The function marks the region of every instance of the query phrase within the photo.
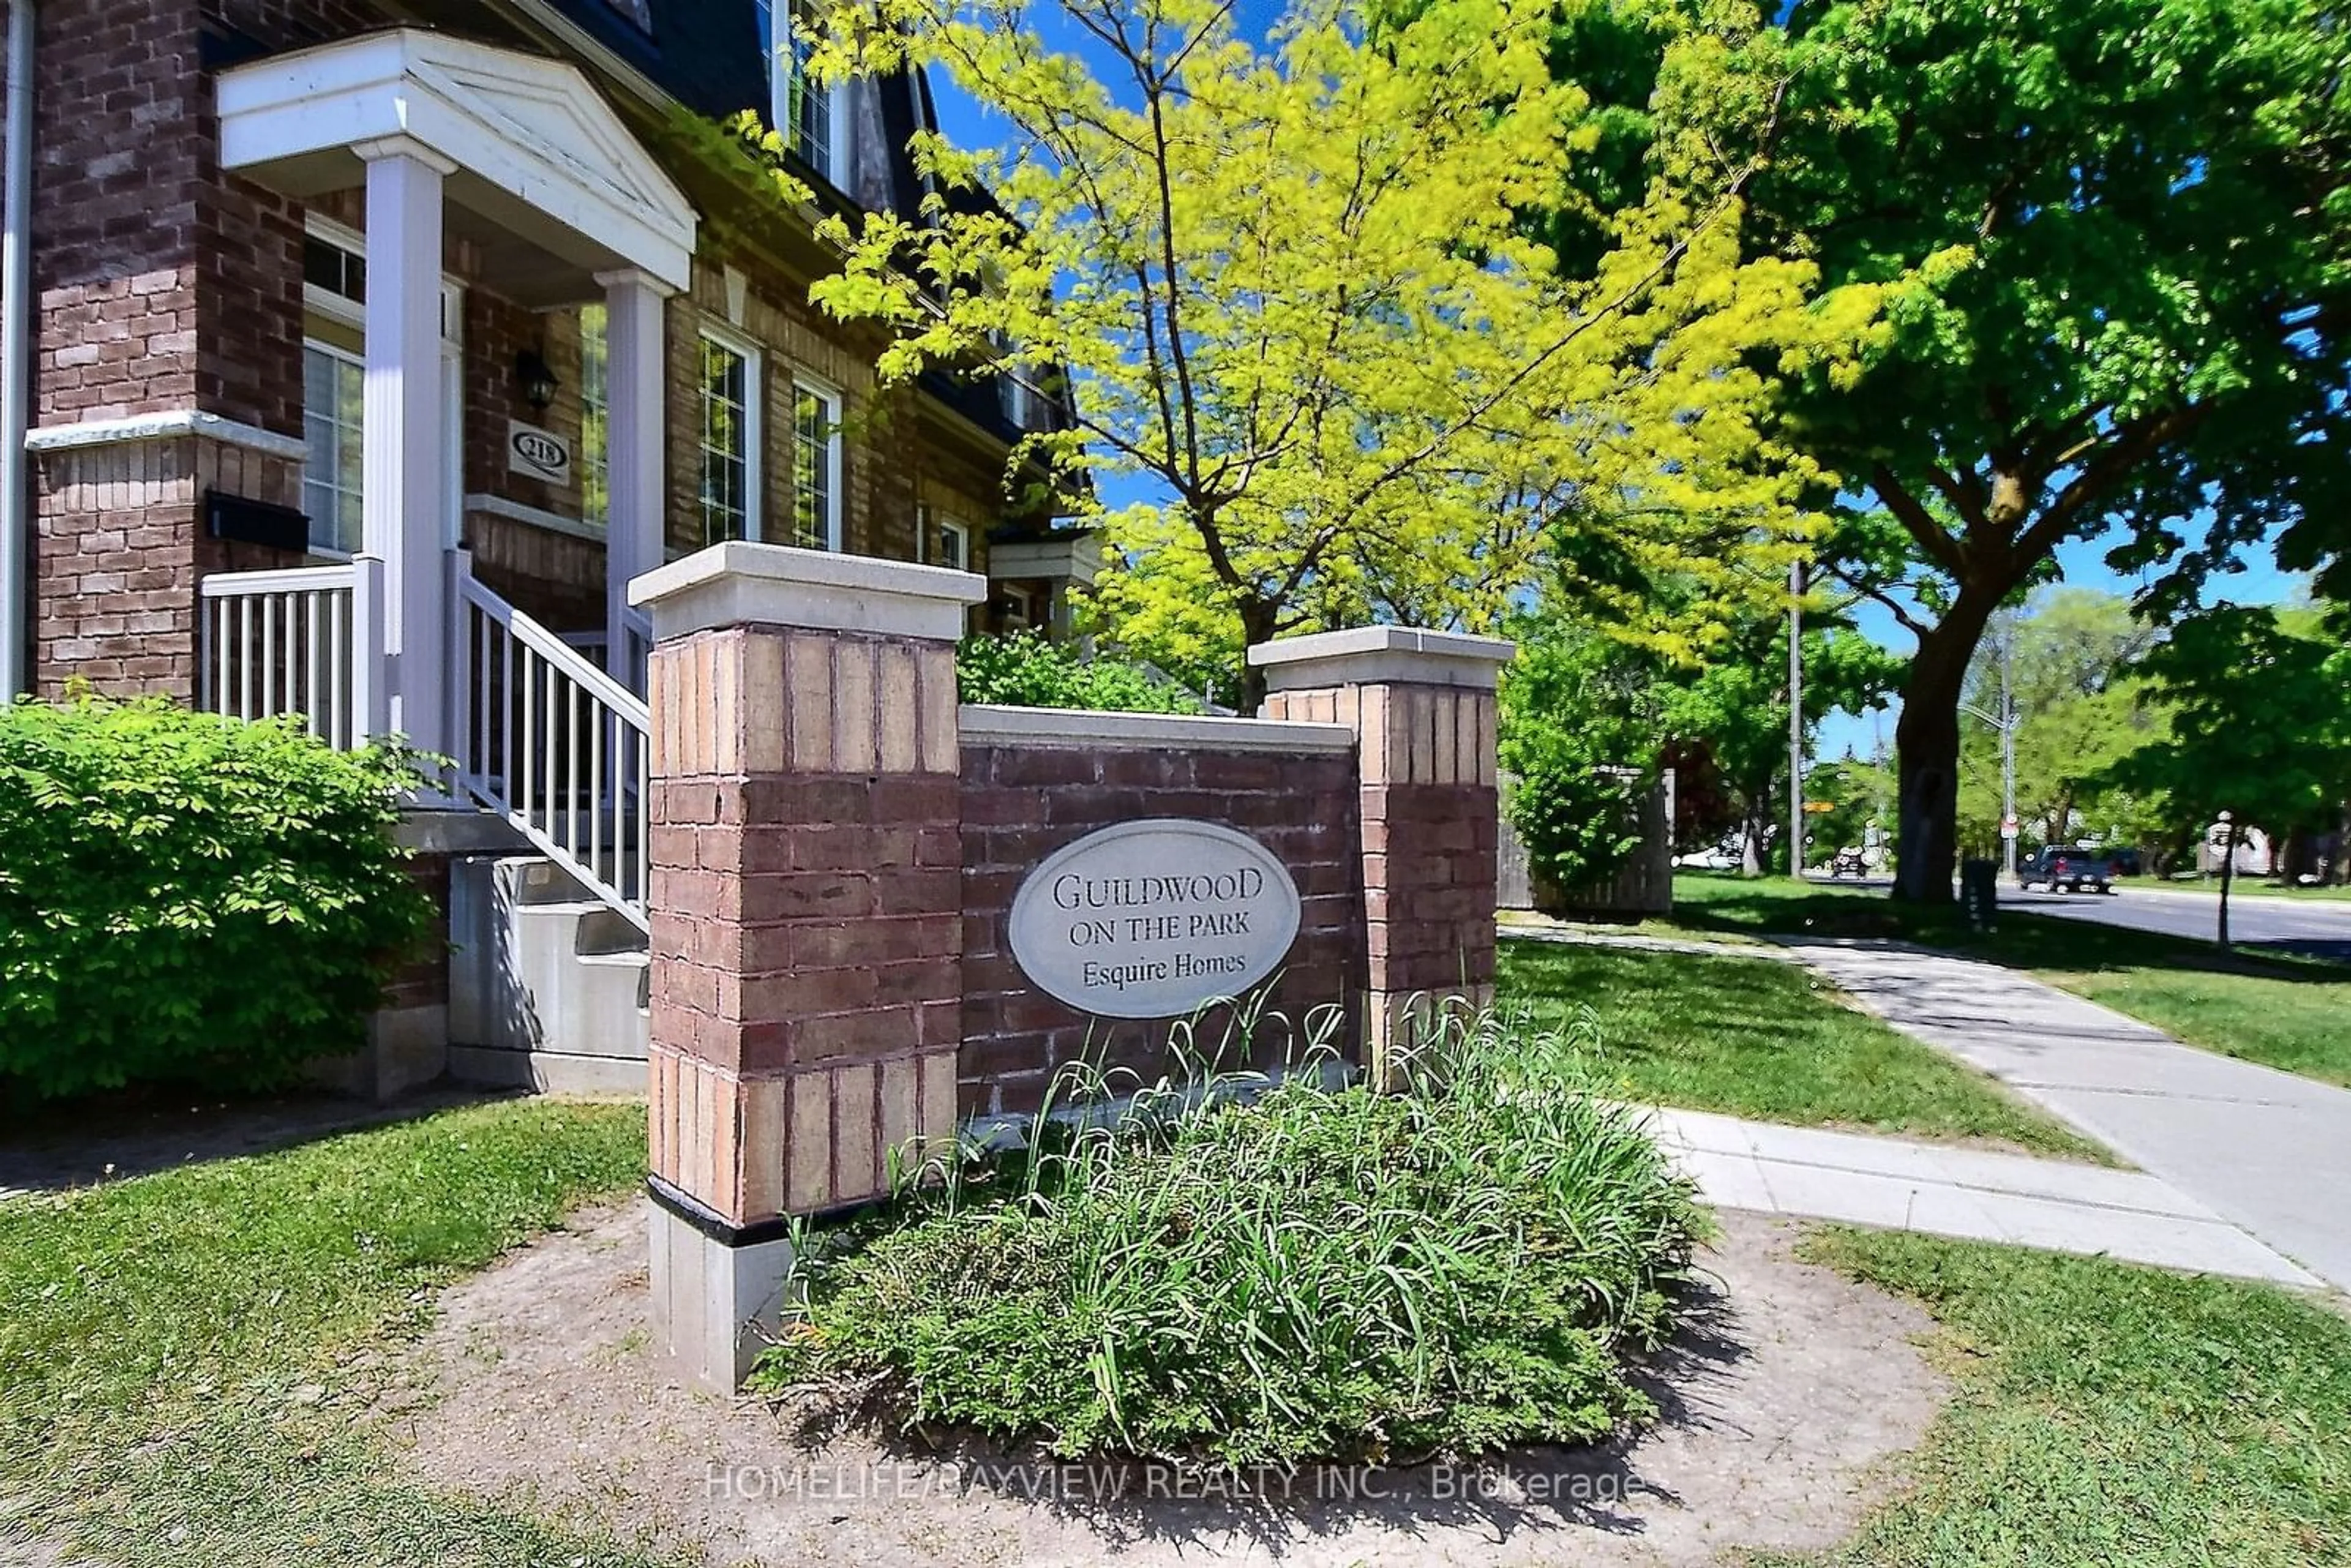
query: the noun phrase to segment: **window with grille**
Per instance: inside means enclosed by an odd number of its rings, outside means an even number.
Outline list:
[[[810,81],[807,68],[809,47],[794,35],[789,5],[778,5],[772,0],[756,0],[758,31],[766,60],[768,87],[768,120],[800,160],[827,178],[839,182],[835,158],[835,128],[831,91]]]
[[[706,334],[702,338],[702,506],[705,544],[759,538],[758,497],[758,360],[755,352]]]
[[[364,365],[359,354],[316,340],[305,340],[303,406],[307,451],[303,472],[303,507],[309,519],[309,540],[312,549],[345,555],[359,552],[362,539],[361,496]]]
[[[841,549],[840,503],[841,454],[840,403],[838,395],[822,388],[800,382],[794,387],[793,500],[795,543],[806,549],[831,550]]]

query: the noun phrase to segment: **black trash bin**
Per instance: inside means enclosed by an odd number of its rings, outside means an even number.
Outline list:
[[[1967,859],[1960,865],[1960,901],[1963,913],[1971,928],[1978,931],[1991,931],[1996,919],[1998,862],[1987,859]]]

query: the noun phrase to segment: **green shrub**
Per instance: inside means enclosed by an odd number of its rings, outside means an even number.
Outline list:
[[[1007,634],[967,637],[958,648],[956,663],[959,693],[962,702],[1038,707],[1157,713],[1199,713],[1202,705],[1186,690],[1155,677],[1140,665],[1107,657],[1082,659],[1074,647],[1048,640],[1033,630]]]
[[[1647,781],[1627,769],[1609,768],[1577,754],[1572,746],[1529,749],[1524,771],[1510,779],[1505,809],[1526,847],[1531,870],[1563,890],[1576,890],[1604,883],[1615,875],[1641,841],[1639,810]]]
[[[400,789],[416,778],[404,755],[380,749],[341,755],[285,720],[254,724],[187,711],[160,698],[120,704],[81,696],[57,707],[26,701],[0,710],[0,1101],[50,1098],[143,1080],[251,1088],[285,1081],[305,1059],[357,1045],[389,966],[413,951],[433,910],[390,839]]]
[[[1398,1462],[1424,1454],[1473,1455],[1519,1442],[1591,1442],[1654,1413],[1621,1359],[1665,1335],[1702,1216],[1632,1115],[1587,1093],[1574,1042],[1487,1019],[1456,1024],[1409,1095],[1325,1087],[1320,1073],[1293,1072],[1249,1101],[1146,1092],[1107,1125],[1032,1124],[1029,1156],[960,1171],[944,1187],[911,1194],[862,1231],[803,1244],[810,1316],[762,1361],[758,1385],[818,1393],[818,1420],[843,1403],[874,1404],[901,1424],[945,1423],[1044,1445],[1056,1454],[1164,1456],[1241,1467],[1326,1458]]]

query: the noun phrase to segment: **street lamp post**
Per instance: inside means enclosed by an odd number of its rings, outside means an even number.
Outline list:
[[[2218,813],[2218,823],[2223,828],[2221,877],[2217,925],[2217,946],[2223,955],[2231,950],[2230,920],[2230,900],[2233,878],[2234,853],[2237,843],[2237,831],[2233,812],[2224,810]]]

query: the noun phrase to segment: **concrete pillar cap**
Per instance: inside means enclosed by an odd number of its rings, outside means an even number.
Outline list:
[[[1289,638],[1250,648],[1248,662],[1265,670],[1270,692],[1369,684],[1413,684],[1491,690],[1497,686],[1499,667],[1515,656],[1515,643],[1506,640],[1399,626],[1371,626]]]
[[[953,569],[748,541],[726,541],[646,573],[629,582],[629,602],[649,612],[657,643],[708,629],[741,625],[784,626],[951,642],[964,635],[966,608],[987,598],[986,578]]]

